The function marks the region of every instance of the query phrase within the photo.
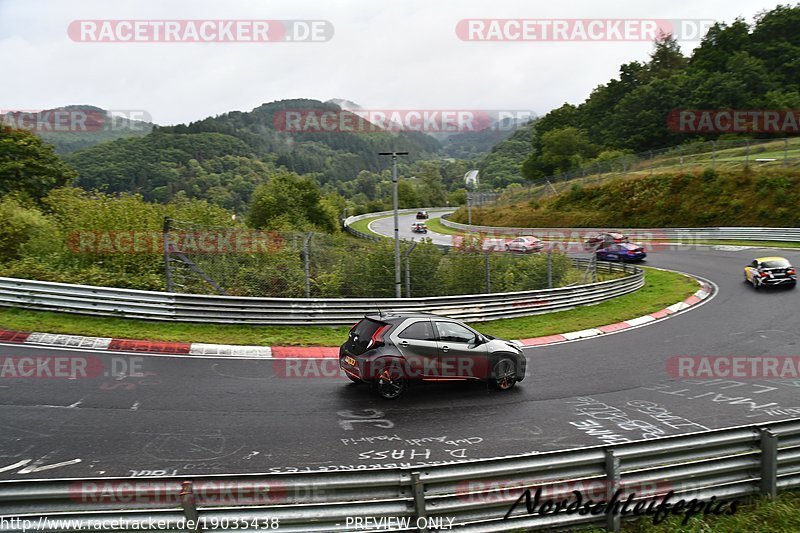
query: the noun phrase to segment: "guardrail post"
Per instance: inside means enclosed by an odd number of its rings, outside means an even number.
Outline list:
[[[194,531],[202,531],[199,522],[199,515],[196,506],[196,499],[193,490],[192,481],[183,481],[179,497],[184,514],[187,520],[193,521],[196,526]]]
[[[760,469],[760,494],[774,499],[777,495],[777,463],[778,437],[768,429],[762,429],[760,433],[761,456]]]
[[[424,484],[420,477],[420,472],[411,472],[411,478],[412,488],[414,497],[415,515],[415,519],[427,519],[427,514],[424,490]],[[417,530],[421,533],[427,533],[427,528],[421,528]]]
[[[486,289],[486,293],[489,294],[491,293],[491,277],[489,256],[490,252],[495,248],[491,246],[491,248],[484,252],[485,281]]]
[[[169,292],[173,292],[173,287],[171,275],[170,252],[170,246],[169,235],[171,218],[167,217],[164,217],[162,234],[163,232],[163,248],[165,267],[166,291]]]
[[[305,280],[305,292],[306,298],[310,298],[310,252],[309,247],[310,241],[313,236],[313,232],[309,232],[304,242],[303,247],[304,270]]]
[[[411,298],[411,285],[410,262],[410,255],[417,243],[414,240],[405,254],[405,276],[406,294],[406,298]]]
[[[620,487],[621,483],[620,464],[620,459],[614,455],[614,451],[610,449],[605,449],[605,456],[606,486],[607,491],[605,500],[610,502],[612,497]],[[620,531],[620,513],[606,512],[606,530],[611,531],[616,533]]]

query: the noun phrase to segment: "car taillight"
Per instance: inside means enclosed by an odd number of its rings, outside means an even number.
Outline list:
[[[634,250],[628,250],[627,253],[629,255],[634,255],[638,252]]]
[[[384,345],[384,335],[391,326],[387,324],[379,327],[373,334],[367,348],[372,348]]]
[[[768,277],[769,275],[769,273],[767,272],[760,272],[760,277]]]
[[[787,274],[791,275],[795,275],[796,274],[796,270],[794,268],[790,268],[792,269],[787,270]]]

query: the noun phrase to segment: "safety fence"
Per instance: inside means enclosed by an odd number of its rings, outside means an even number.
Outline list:
[[[647,240],[670,240],[684,242],[707,240],[740,240],[800,242],[800,228],[762,227],[718,227],[684,228],[616,228],[612,230],[601,228],[531,228],[470,225],[454,222],[448,219],[450,215],[446,214],[440,218],[442,224],[446,227],[460,231],[493,235],[529,235],[545,237],[557,235],[567,237],[574,235],[588,235],[611,231],[622,233],[634,239]]]
[[[336,471],[281,474],[254,474],[172,477],[71,479],[0,482],[0,531],[102,531],[113,520],[121,530],[142,529],[141,524],[157,522],[161,529],[188,529],[186,520],[202,529],[270,529],[270,524],[285,532],[392,531],[431,531],[443,523],[469,533],[517,531],[597,525],[616,532],[622,519],[652,520],[655,512],[687,516],[730,511],[753,495],[776,496],[777,491],[800,488],[800,418],[627,443],[437,465],[374,469],[368,466],[339,467]],[[532,509],[527,507],[524,492],[530,490]],[[589,512],[580,512],[590,501]],[[580,493],[581,505],[575,505]]]
[[[642,287],[645,281],[643,270],[632,265],[596,262],[596,272],[619,275],[615,279],[551,289],[456,296],[423,297],[410,299],[384,298],[265,298],[183,294],[37,281],[13,278],[0,278],[0,306],[98,316],[107,316],[179,322],[224,323],[263,325],[351,325],[367,313],[384,310],[432,312],[467,321],[481,321],[532,315],[597,303],[632,292]],[[589,268],[593,262],[586,259],[571,259],[576,268]]]

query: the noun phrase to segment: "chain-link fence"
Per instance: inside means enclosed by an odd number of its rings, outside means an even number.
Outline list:
[[[353,297],[393,297],[395,293],[395,269],[393,241],[386,239],[375,242],[363,242],[344,234],[259,231],[201,226],[168,219],[165,223],[165,260],[168,291],[182,293],[294,298]],[[566,255],[557,251],[534,254],[516,254],[484,247],[482,242],[469,242],[456,249],[442,249],[429,241],[405,242],[401,244],[401,276],[403,297],[417,297],[521,291],[551,288],[597,280],[596,268],[577,269]],[[609,279],[620,274],[601,274],[601,279]]]
[[[599,184],[611,178],[644,176],[667,172],[700,170],[709,168],[716,170],[730,170],[747,166],[770,169],[800,167],[800,137],[776,139],[734,139],[700,142],[620,156],[615,158],[588,163],[570,171],[534,180],[527,186],[511,185],[498,198],[496,203],[508,204],[526,200],[539,199],[565,192],[574,185]]]

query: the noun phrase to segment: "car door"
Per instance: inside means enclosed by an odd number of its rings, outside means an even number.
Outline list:
[[[487,376],[488,368],[488,357],[486,343],[477,343],[477,334],[472,330],[459,323],[441,320],[435,320],[435,325],[438,336],[439,350],[438,366],[439,370],[439,379],[446,380],[482,379]]]
[[[606,248],[605,258],[608,260],[616,260],[619,258],[620,250],[620,246],[616,244],[612,244]]]
[[[438,371],[439,360],[439,345],[431,321],[427,319],[419,319],[405,323],[396,333],[394,341],[404,358],[411,374],[409,378],[424,378],[428,376],[435,376]]]

